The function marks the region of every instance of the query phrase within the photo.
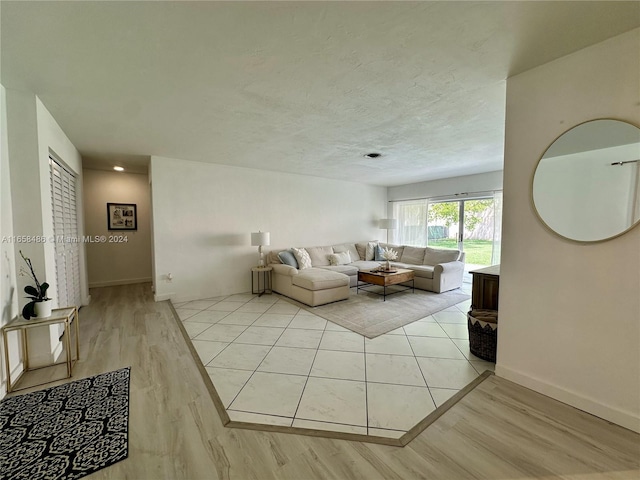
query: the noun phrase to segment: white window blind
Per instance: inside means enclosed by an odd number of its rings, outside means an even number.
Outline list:
[[[53,222],[55,240],[55,252],[57,303],[58,307],[71,306],[80,306],[81,299],[79,253],[77,213],[76,184],[75,176],[50,157],[50,170]]]

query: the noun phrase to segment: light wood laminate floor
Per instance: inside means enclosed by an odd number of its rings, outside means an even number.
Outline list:
[[[609,423],[497,377],[488,378],[404,448],[298,435],[224,428],[198,368],[167,302],[153,303],[149,284],[92,289],[92,304],[80,310],[81,342],[81,359],[75,367],[73,380],[131,365],[131,389],[129,459],[91,475],[91,479],[296,479],[475,479],[638,479],[640,475],[640,435]]]

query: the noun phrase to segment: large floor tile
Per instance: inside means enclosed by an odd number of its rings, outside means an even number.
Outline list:
[[[417,336],[422,336],[437,337],[446,338],[447,334],[439,324],[432,322],[418,321],[404,326],[404,331],[406,335]]]
[[[373,382],[395,384],[421,386],[426,386],[424,378],[416,360],[414,356],[409,356],[366,353],[366,376],[368,382]]]
[[[207,365],[212,359],[227,347],[230,343],[212,341],[208,341],[192,340],[192,343],[201,360],[203,365]]]
[[[176,308],[175,310],[178,315],[179,319],[183,321],[187,319],[200,312],[200,310],[185,309],[181,308]]]
[[[434,400],[437,407],[439,407],[443,404],[450,398],[460,391],[456,389],[429,388],[431,394]]]
[[[274,345],[284,330],[284,328],[266,327],[250,326],[239,336],[235,339],[234,343],[240,343],[262,345]]]
[[[280,301],[273,304],[266,313],[270,313],[274,314],[276,313],[285,314],[289,314],[296,315],[300,310],[300,308],[288,303],[284,301]]]
[[[222,311],[231,312],[236,310],[242,306],[242,303],[236,302],[230,302],[224,299],[223,301],[216,303],[208,308],[208,310],[218,311]]]
[[[255,370],[273,347],[267,346],[240,344],[230,344],[227,348],[214,359],[209,365],[213,367],[249,370]]]
[[[231,409],[255,413],[289,417],[293,417],[298,407],[301,395],[308,377],[302,376],[261,372],[255,372],[230,406]]]
[[[205,367],[219,396],[225,406],[227,408],[254,372],[248,370],[240,370],[223,368]]]
[[[330,321],[327,321],[327,324],[325,328],[326,331],[342,332],[346,332],[355,333],[350,330],[340,325],[334,323]]]
[[[298,313],[291,322],[288,327],[290,328],[307,329],[320,330],[324,330],[328,321],[313,314],[309,314],[305,312],[305,314]]]
[[[440,326],[446,333],[450,338],[463,339],[468,339],[468,328],[466,324],[448,324],[443,323]]]
[[[464,359],[464,356],[450,338],[421,337],[408,336],[408,338],[414,353],[418,357],[432,357],[441,358]]]
[[[368,383],[367,388],[368,420],[370,428],[378,428],[407,431],[435,409],[435,405],[427,388],[423,387]]]
[[[199,340],[205,340],[227,342],[232,342],[247,328],[246,326],[232,325],[225,325],[215,324],[196,337]]]
[[[404,431],[384,429],[373,428],[369,427],[368,430],[368,435],[387,438],[398,439],[403,436],[406,432]]]
[[[314,360],[317,351],[314,349],[283,347],[274,347],[268,354],[258,368],[258,371],[287,374],[308,375]]]
[[[198,300],[194,301],[191,301],[186,303],[181,306],[181,308],[189,309],[204,310],[210,307],[216,303],[218,302],[216,301],[204,300]]]
[[[495,372],[495,363],[490,362],[481,360],[471,360],[470,362],[478,373],[481,374],[485,371],[488,370],[494,372]]]
[[[260,317],[261,313],[245,312],[240,312],[237,310],[222,318],[218,323],[223,324],[242,325],[247,326],[251,325]]]
[[[291,426],[293,418],[289,417],[285,417],[252,413],[228,409],[227,412],[232,421],[281,426]]]
[[[446,323],[467,324],[467,318],[466,314],[462,312],[458,309],[454,307],[455,308],[443,310],[439,312],[434,313],[433,316],[438,323]]]
[[[294,419],[292,426],[294,427],[310,429],[354,434],[367,435],[367,428],[362,426],[347,425],[335,423],[320,422],[308,420]]]
[[[370,353],[392,354],[399,355],[414,355],[407,337],[398,335],[382,335],[372,339],[365,339],[365,352]]]
[[[327,328],[324,332],[319,348],[323,350],[351,351],[352,352],[364,352],[364,343],[365,337],[350,331],[329,331]]]
[[[251,301],[245,304],[236,310],[236,312],[251,313],[259,313],[261,314],[265,312],[269,309],[271,305],[266,303],[260,303]]]
[[[317,349],[321,339],[323,331],[317,330],[286,329],[276,343],[277,346],[288,347],[311,348]]]
[[[360,352],[350,352],[330,350],[318,350],[310,375],[318,377],[365,381],[365,360],[364,353]]]
[[[204,323],[190,322],[192,323],[186,322],[183,325],[190,339],[192,339],[198,335],[211,326],[211,324]]]
[[[185,320],[185,322],[197,322],[204,323],[213,324],[217,323],[229,314],[229,312],[225,312],[204,310],[196,313]]]
[[[441,388],[460,389],[464,387],[478,376],[477,372],[471,364],[466,360],[456,360],[440,358],[418,358],[417,360],[429,387]]]
[[[290,324],[294,317],[294,314],[277,314],[265,313],[258,318],[253,324],[255,326],[273,327],[277,327],[286,328]]]
[[[296,415],[297,419],[311,420],[360,426],[367,426],[366,405],[366,384],[362,382],[321,378],[309,377]]]

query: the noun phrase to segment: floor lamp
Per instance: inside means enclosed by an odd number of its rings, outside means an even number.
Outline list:
[[[258,246],[259,258],[259,267],[264,267],[265,265],[264,261],[264,257],[262,249],[263,246],[270,246],[270,232],[264,232],[258,231],[260,232],[255,232],[251,233],[251,246]]]
[[[379,228],[382,229],[386,229],[387,231],[387,243],[389,243],[389,230],[393,230],[397,229],[398,222],[397,219],[380,219],[379,224]]]

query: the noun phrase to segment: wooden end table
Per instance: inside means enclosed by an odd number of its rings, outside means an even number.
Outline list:
[[[386,296],[391,294],[398,293],[411,289],[413,293],[415,290],[415,272],[411,270],[398,268],[395,272],[376,271],[376,270],[358,272],[358,281],[356,287],[356,294],[361,289],[370,293],[374,293],[383,296],[383,301],[386,301]],[[411,281],[412,285],[400,290],[394,291],[387,295],[387,286],[397,285]],[[371,286],[381,286],[384,288],[382,293],[367,289]]]
[[[15,319],[1,328],[4,346],[6,374],[6,386],[7,394],[17,389],[15,387],[22,377],[27,371],[50,367],[66,363],[67,369],[67,376],[62,378],[71,378],[73,367],[79,358],[79,331],[78,308],[74,306],[54,309],[49,317],[37,318],[26,320],[21,317]],[[66,352],[66,361],[54,363],[38,367],[30,368],[29,361],[29,350],[27,330],[31,328],[51,325],[56,324],[64,324],[64,349]],[[12,382],[9,361],[9,355],[8,334],[13,331],[20,332],[23,355],[23,370],[15,381]],[[73,357],[71,346],[71,323],[75,324],[75,360]],[[61,379],[55,379],[39,384],[41,385]],[[30,388],[37,385],[31,385],[23,388]]]

